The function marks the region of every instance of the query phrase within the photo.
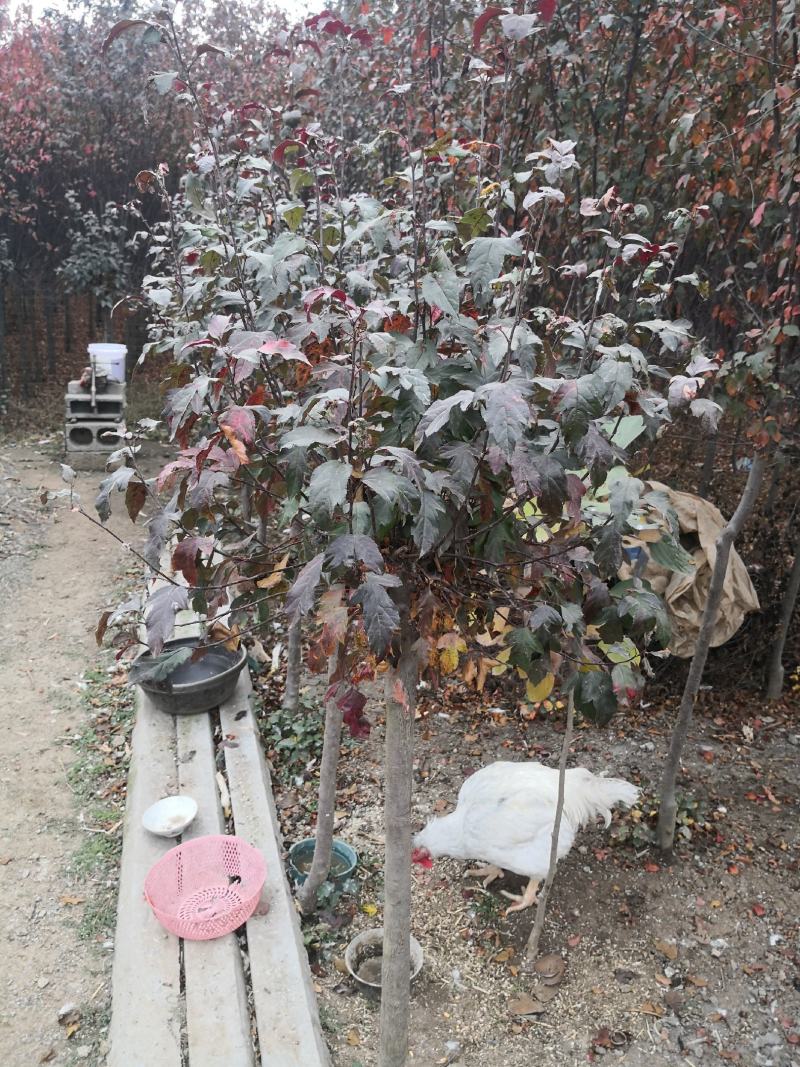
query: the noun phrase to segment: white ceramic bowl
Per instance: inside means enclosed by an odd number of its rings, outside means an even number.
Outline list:
[[[195,800],[186,794],[166,797],[152,805],[145,811],[142,817],[142,823],[145,829],[158,836],[169,838],[177,837],[189,826],[196,816],[198,811],[198,806]]]

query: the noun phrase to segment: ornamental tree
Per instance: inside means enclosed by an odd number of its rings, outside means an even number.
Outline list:
[[[151,351],[173,355],[164,417],[176,454],[153,481],[141,476],[133,442],[119,452],[97,500],[105,518],[116,490],[123,491],[131,518],[148,517],[147,561],[158,570],[166,541],[174,539],[171,582],[145,616],[150,648],[161,652],[176,608],[190,603],[216,621],[208,640],[244,640],[275,613],[306,630],[310,669],[331,669],[328,699],[356,736],[368,732],[365,682],[384,680],[386,722],[386,851],[381,1062],[387,1067],[405,1063],[408,1042],[411,802],[414,710],[418,680],[457,672],[480,688],[489,672],[515,674],[534,700],[559,686],[579,713],[601,724],[639,696],[651,653],[667,646],[669,631],[664,605],[641,578],[618,580],[626,536],[648,514],[658,512],[664,530],[652,553],[675,569],[688,566],[669,506],[633,475],[627,442],[655,438],[677,412],[708,422],[718,410],[701,392],[716,368],[686,319],[671,312],[688,280],[676,271],[688,236],[705,225],[704,213],[686,209],[659,218],[610,187],[595,197],[575,196],[582,152],[574,141],[542,135],[524,158],[490,158],[484,142],[465,142],[447,130],[426,146],[414,144],[414,86],[389,87],[393,122],[368,143],[253,103],[220,109],[193,67],[214,45],[184,46],[170,13],[112,29],[108,49],[125,33],[148,39],[195,127],[181,194],[173,197],[158,166],[136,176],[142,195],[160,198],[166,219],[153,236],[144,293],[153,310]],[[351,185],[387,145],[399,166],[384,184],[357,190]],[[357,30],[343,21],[330,35],[358,42]],[[115,623],[138,616],[135,603],[116,612]],[[123,626],[115,640],[133,645],[134,631]]]

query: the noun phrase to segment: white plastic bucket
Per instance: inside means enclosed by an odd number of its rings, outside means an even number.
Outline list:
[[[125,345],[113,343],[93,343],[88,345],[88,352],[96,373],[105,376],[111,380],[124,383],[126,379],[126,361],[127,349]]]

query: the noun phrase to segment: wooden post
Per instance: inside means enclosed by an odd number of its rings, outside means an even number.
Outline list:
[[[786,590],[782,599],[780,620],[777,633],[772,647],[768,671],[766,696],[770,700],[778,700],[783,692],[784,672],[782,660],[786,642],[800,587],[800,540],[795,546],[793,564],[790,573]]]
[[[763,453],[756,453],[739,503],[732,517],[720,533],[716,543],[716,558],[700,629],[680,705],[662,778],[657,836],[659,846],[670,858],[673,850],[677,810],[676,787],[682,751],[690,728],[695,700],[700,686],[714,627],[718,617],[731,549],[754,505],[762,484],[766,458]]]
[[[386,673],[385,802],[384,927],[380,1029],[380,1067],[405,1067],[408,1055],[410,1007],[411,813],[413,755],[413,727],[420,665],[416,633],[406,614],[401,626],[400,653],[397,666]]]
[[[538,895],[535,921],[526,947],[525,960],[526,965],[532,964],[537,959],[549,895],[555,876],[558,860],[558,843],[564,804],[566,766],[573,735],[574,713],[574,690],[569,690],[565,731],[559,759],[557,800],[551,844],[548,870],[544,884]]]
[[[336,801],[337,778],[343,714],[335,699],[335,696],[326,700],[323,748],[321,761],[314,852],[311,866],[306,881],[300,888],[297,895],[301,910],[305,916],[312,914],[316,907],[318,890],[328,876],[331,860]],[[330,659],[329,681],[336,677],[340,661],[339,653]]]

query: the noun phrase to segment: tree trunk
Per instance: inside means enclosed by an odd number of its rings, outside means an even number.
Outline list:
[[[41,355],[39,357],[38,342],[38,338],[36,335],[36,292],[33,288],[31,291],[31,301],[28,307],[28,333],[31,348],[29,358],[31,362],[32,382],[40,382],[44,379]]]
[[[675,824],[677,812],[676,787],[682,750],[688,735],[694,706],[707,658],[713,631],[718,616],[731,549],[757,499],[762,483],[766,460],[764,453],[757,453],[754,457],[745,487],[735,512],[718,537],[716,544],[716,558],[699,634],[684,689],[677,719],[673,730],[670,747],[662,777],[657,835],[658,846],[670,857],[674,846]]]
[[[413,754],[413,725],[420,665],[416,633],[406,615],[401,632],[400,656],[396,668],[386,673],[385,795],[384,820],[385,831],[383,960],[380,1026],[380,1067],[403,1067],[407,1063],[410,1010],[411,813]]]
[[[700,482],[698,488],[698,495],[704,499],[708,497],[714,472],[714,467],[717,451],[718,437],[716,433],[709,436],[705,444],[703,463]]]
[[[7,382],[6,353],[5,339],[6,335],[5,328],[5,285],[1,276],[0,278],[0,394],[5,392]]]
[[[287,638],[287,662],[285,687],[282,702],[282,709],[291,714],[296,714],[299,708],[299,699],[301,668],[302,632],[299,619],[289,627]]]
[[[54,301],[52,285],[45,283],[43,298],[45,325],[47,362],[48,374],[51,380],[55,378],[57,366],[54,323]]]
[[[323,747],[320,768],[320,779],[313,860],[306,881],[300,888],[297,895],[301,910],[304,915],[311,915],[316,907],[318,891],[327,878],[330,869],[336,800],[337,775],[341,741],[342,711],[338,706],[335,699],[326,699]],[[336,678],[341,655],[337,652],[329,660],[329,680]]]
[[[550,851],[549,866],[544,885],[539,893],[534,924],[526,947],[525,960],[526,965],[532,964],[538,956],[540,940],[543,928],[548,899],[556,871],[558,859],[558,842],[564,804],[566,766],[570,747],[573,737],[574,709],[574,694],[571,689],[568,696],[565,731],[560,754],[557,802]]]
[[[774,458],[772,475],[769,484],[766,500],[764,506],[764,515],[771,515],[775,508],[779,491],[785,480],[785,455],[782,449],[778,448]]]
[[[784,671],[782,663],[783,654],[795,606],[800,588],[800,540],[795,547],[794,559],[786,590],[782,599],[780,620],[777,634],[772,649],[768,671],[766,696],[770,700],[778,700],[783,692]]]
[[[71,351],[73,342],[72,331],[71,299],[68,293],[64,293],[62,297],[63,301],[64,325],[64,351],[67,356],[71,356]]]

